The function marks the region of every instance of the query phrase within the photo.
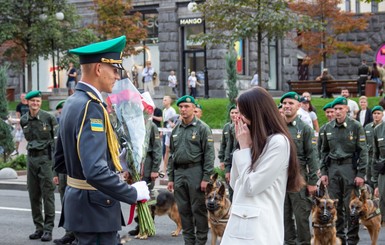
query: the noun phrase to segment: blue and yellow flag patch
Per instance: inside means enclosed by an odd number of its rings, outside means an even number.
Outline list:
[[[103,120],[101,119],[90,119],[91,123],[90,122],[91,126],[91,131],[99,132],[103,132],[104,131]]]
[[[359,140],[361,142],[365,142],[366,140],[366,139],[365,135],[360,135]]]

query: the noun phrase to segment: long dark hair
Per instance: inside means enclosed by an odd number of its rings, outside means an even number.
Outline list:
[[[277,134],[284,134],[289,141],[290,145],[290,153],[288,173],[287,191],[298,191],[305,183],[301,174],[296,152],[296,148],[283,118],[280,114],[276,105],[271,95],[266,90],[261,87],[256,87],[246,91],[237,98],[237,101],[239,112],[245,116],[252,123],[249,125],[252,141],[251,154],[252,161],[250,169],[260,156],[266,144],[267,139],[270,135]]]

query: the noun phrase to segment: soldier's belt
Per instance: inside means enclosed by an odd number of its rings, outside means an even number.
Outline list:
[[[352,164],[352,158],[345,158],[343,159],[331,159],[331,162],[329,163],[334,164],[340,165],[345,164]]]
[[[201,165],[201,163],[197,163],[185,164],[181,164],[175,163],[175,169],[186,169],[191,168],[196,166]]]
[[[69,176],[67,176],[67,185],[77,189],[86,190],[98,190],[86,182],[86,180],[76,179]]]

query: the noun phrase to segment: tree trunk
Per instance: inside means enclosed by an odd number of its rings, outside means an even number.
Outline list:
[[[257,70],[258,74],[259,86],[264,87],[265,87],[264,83],[263,85],[261,63],[262,63],[261,59],[262,53],[262,31],[260,26],[258,26],[257,43],[257,49],[258,47],[257,56]]]

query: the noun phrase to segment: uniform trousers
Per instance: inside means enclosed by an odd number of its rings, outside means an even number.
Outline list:
[[[311,236],[309,222],[309,218],[311,210],[312,205],[310,200],[306,194],[306,187],[297,192],[286,192],[285,200],[284,205],[284,220],[285,234],[284,236],[285,244],[293,244],[310,245]],[[292,217],[294,213],[294,218]]]
[[[205,193],[200,190],[200,186],[203,176],[202,165],[197,165],[188,169],[179,168],[174,170],[174,194],[175,198],[181,218],[185,245],[205,245],[207,240],[208,228],[208,221],[207,210],[205,204]]]
[[[357,189],[355,185],[354,180],[356,176],[356,171],[353,169],[352,164],[347,163],[341,164],[331,163],[329,167],[328,177],[329,179],[329,184],[328,188],[330,197],[333,199],[338,199],[337,212],[338,217],[336,223],[337,235],[341,240],[343,244],[353,245],[358,244],[359,240],[359,223],[353,225],[350,220],[349,209],[350,211],[349,205],[352,191]],[[347,233],[345,236],[345,225],[347,222]]]
[[[118,234],[115,230],[115,232],[96,233],[92,233],[74,232],[77,241],[76,245],[114,245],[118,244]]]
[[[53,179],[52,162],[46,155],[36,157],[28,156],[27,177],[27,186],[31,205],[32,215],[33,221],[37,231],[44,231],[51,232],[54,226],[55,212],[55,201],[54,194],[55,186],[52,180]],[[42,211],[42,203],[44,206],[44,218]]]
[[[379,174],[378,177],[378,184],[380,200],[380,208],[381,212],[382,222],[385,222],[385,175],[383,174]]]

